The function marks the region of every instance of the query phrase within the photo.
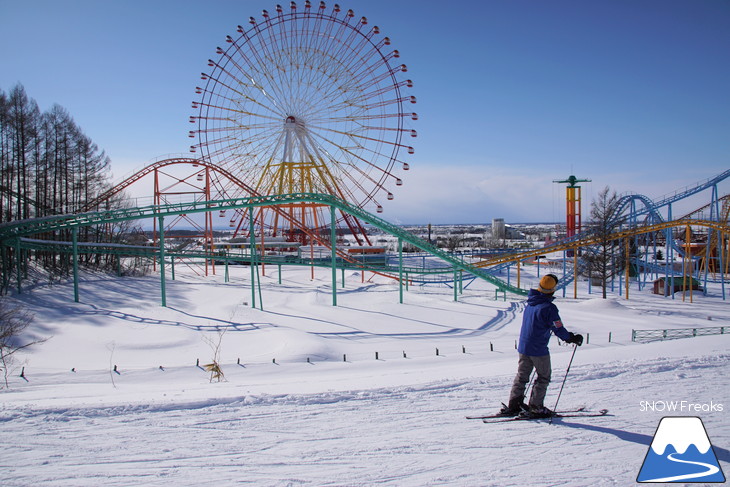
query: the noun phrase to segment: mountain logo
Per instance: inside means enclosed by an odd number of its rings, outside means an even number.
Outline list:
[[[709,483],[722,483],[726,480],[715,454],[703,423],[699,417],[665,417],[660,421],[637,478],[637,482],[644,483],[677,482],[692,483],[696,482]]]

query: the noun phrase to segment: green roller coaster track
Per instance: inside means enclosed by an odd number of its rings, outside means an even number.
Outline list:
[[[371,225],[398,238],[399,246],[399,266],[377,266],[358,261],[345,253],[336,249],[334,226],[332,226],[329,246],[332,250],[331,260],[328,264],[333,270],[333,304],[336,304],[335,268],[352,268],[396,275],[401,287],[401,301],[404,276],[419,274],[440,274],[453,273],[455,283],[458,272],[467,273],[495,285],[499,290],[525,296],[527,291],[509,284],[490,274],[440,249],[404,230],[362,209],[334,196],[314,193],[296,193],[294,194],[263,196],[159,205],[134,208],[125,208],[68,215],[63,215],[11,222],[0,225],[0,241],[4,249],[9,248],[17,249],[19,256],[21,249],[51,250],[74,253],[75,296],[78,301],[76,257],[80,253],[90,253],[159,258],[161,266],[163,305],[165,305],[164,288],[164,257],[179,257],[224,260],[241,260],[237,258],[200,251],[176,251],[164,248],[164,234],[158,248],[109,244],[85,244],[76,242],[75,237],[79,228],[87,226],[155,218],[160,219],[160,228],[165,217],[232,209],[246,209],[250,211],[258,207],[270,207],[298,203],[319,204],[330,207],[333,214],[335,209],[358,218]],[[425,269],[403,266],[402,243],[406,242],[446,263],[445,267]],[[27,238],[34,235],[70,229],[75,239],[71,242],[40,241]],[[281,264],[280,260],[266,258],[251,252],[252,264],[264,263]],[[9,282],[9,265],[3,265],[3,282]],[[16,259],[18,279],[18,291],[21,291],[20,262]],[[251,231],[251,246],[255,245]],[[456,300],[456,284],[453,292]]]

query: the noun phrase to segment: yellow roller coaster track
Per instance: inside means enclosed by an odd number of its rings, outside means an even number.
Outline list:
[[[724,234],[730,233],[730,227],[729,223],[708,220],[690,219],[684,219],[633,227],[605,236],[587,235],[573,241],[565,242],[559,242],[554,245],[512,253],[500,255],[472,264],[476,267],[482,268],[502,264],[521,261],[548,253],[572,250],[599,244],[605,241],[620,240],[629,237],[661,231],[669,228],[688,227],[703,227],[715,230]]]

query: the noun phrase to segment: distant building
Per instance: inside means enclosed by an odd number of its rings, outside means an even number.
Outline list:
[[[492,220],[492,238],[495,240],[522,240],[526,238],[525,234],[514,228],[509,225],[506,225],[504,219],[500,218],[496,218]]]
[[[508,240],[524,240],[526,237],[524,233],[506,224],[505,229],[505,235]]]
[[[492,237],[495,239],[504,239],[506,235],[505,230],[506,232],[505,222],[503,218],[496,218],[492,220]]]

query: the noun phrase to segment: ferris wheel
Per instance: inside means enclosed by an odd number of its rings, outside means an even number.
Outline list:
[[[417,100],[403,92],[414,84],[403,76],[407,69],[399,60],[399,52],[391,47],[390,38],[381,35],[378,26],[370,26],[365,16],[356,21],[353,10],[344,11],[336,4],[330,8],[322,1],[317,8],[307,0],[299,10],[293,1],[287,10],[279,5],[272,14],[264,10],[261,21],[251,17],[246,27],[238,26],[236,37],[226,36],[227,46],[217,48],[218,59],[208,60],[210,71],[200,76],[206,82],[195,90],[202,97],[192,105],[198,113],[189,120],[198,126],[189,135],[199,141],[191,147],[191,151],[234,174],[259,194],[325,193],[336,196],[367,210],[383,212],[382,199],[393,199],[393,187],[402,185],[400,172],[409,168],[403,157],[415,151],[408,143],[417,133],[406,126],[419,117],[407,109]],[[300,234],[302,226],[315,232],[330,221],[322,206],[302,204],[286,209],[292,218],[282,219],[279,212],[260,212],[256,222],[271,235],[295,234],[291,221],[296,219]],[[233,197],[244,191],[226,181],[213,181],[210,185],[222,195]],[[360,239],[365,233],[360,222],[346,215],[339,215],[338,225],[347,226]],[[231,216],[231,226],[245,229],[245,213]]]

